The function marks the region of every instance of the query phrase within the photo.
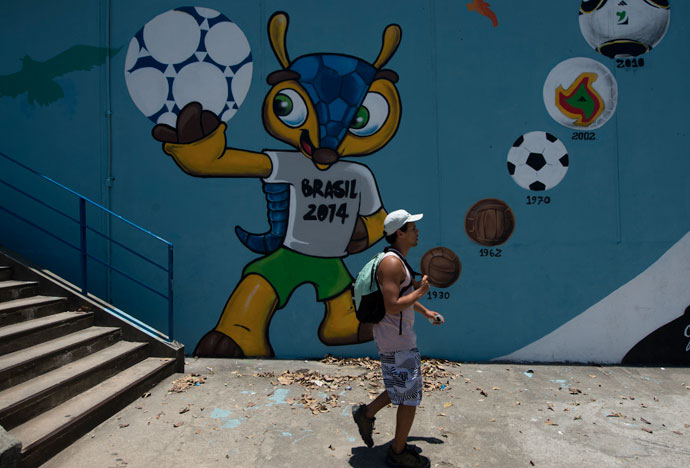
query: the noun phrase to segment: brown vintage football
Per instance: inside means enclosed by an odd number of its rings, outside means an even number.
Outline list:
[[[483,199],[474,204],[468,211],[465,218],[465,229],[468,236],[474,241],[485,246],[495,246],[506,242],[513,232],[515,225],[515,219],[512,211],[506,203],[498,199]]]
[[[440,288],[447,288],[456,282],[460,275],[461,271],[461,264],[457,255],[451,250],[445,247],[435,247],[426,252],[423,256],[420,262],[420,267],[422,275],[428,275],[429,282],[432,286]]]

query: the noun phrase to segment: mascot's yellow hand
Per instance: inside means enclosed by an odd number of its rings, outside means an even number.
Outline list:
[[[204,177],[268,177],[272,169],[271,160],[266,154],[231,148],[226,148],[226,139],[225,134],[226,124],[221,122],[213,112],[204,110],[198,102],[192,102],[185,106],[178,115],[176,128],[163,124],[156,125],[152,130],[152,134],[155,139],[163,143],[163,151],[173,157],[178,166],[190,175]]]
[[[174,158],[176,162],[184,171],[193,175],[208,175],[209,169],[213,164],[224,152],[226,148],[225,131],[226,127],[213,112],[203,110],[200,104],[195,101],[185,106],[178,115],[176,128],[163,124],[156,125],[151,132],[155,139],[162,142],[164,152]]]
[[[226,149],[226,142],[225,133],[226,125],[222,122],[212,133],[199,140],[187,144],[177,143],[164,143],[163,148],[164,152],[174,158],[177,163],[184,171],[193,175],[210,175],[214,163],[222,156]]]

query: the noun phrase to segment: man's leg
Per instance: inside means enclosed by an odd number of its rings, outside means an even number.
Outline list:
[[[373,447],[374,444],[372,436],[374,427],[375,418],[375,414],[392,402],[391,401],[388,392],[384,391],[377,398],[367,405],[364,404],[353,407],[353,418],[358,427],[359,432],[363,440],[368,447]]]
[[[382,409],[391,403],[390,397],[387,391],[383,391],[379,396],[366,406],[365,416],[370,419],[374,418],[377,413]]]
[[[396,425],[395,436],[392,445],[393,452],[397,454],[401,453],[404,450],[411,427],[415,418],[416,406],[401,405],[398,406],[396,418]]]

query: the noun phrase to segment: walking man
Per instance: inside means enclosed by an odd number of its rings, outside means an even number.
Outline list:
[[[397,210],[387,215],[384,222],[384,233],[386,240],[391,246],[379,264],[376,276],[383,297],[386,312],[384,318],[374,326],[374,336],[379,352],[384,383],[386,390],[367,405],[362,404],[353,409],[353,416],[363,440],[368,447],[374,446],[372,435],[376,413],[391,403],[398,406],[397,410],[395,436],[387,454],[386,463],[394,467],[429,467],[431,462],[406,443],[415,415],[416,408],[421,402],[423,387],[420,352],[417,348],[414,324],[415,310],[437,325],[445,322],[443,316],[424,307],[418,301],[429,291],[429,283],[426,274],[418,283],[414,281],[413,271],[405,259],[410,249],[418,244],[418,231],[415,223],[423,218],[422,214],[412,215],[404,210]]]

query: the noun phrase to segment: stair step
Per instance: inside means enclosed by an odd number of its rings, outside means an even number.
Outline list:
[[[38,282],[34,281],[3,280],[0,280],[0,302],[34,296],[37,294],[38,286]]]
[[[146,358],[147,354],[148,343],[144,343],[120,341],[102,350],[30,380],[0,392],[0,423],[6,430],[23,423],[35,416],[48,410],[73,397],[122,370]]]
[[[79,359],[85,356],[105,348],[121,338],[121,328],[113,327],[90,327],[71,334],[27,348],[0,356],[0,390],[13,386],[31,379],[39,375]]]
[[[172,358],[149,358],[121,372],[79,395],[9,431],[9,433],[22,442],[21,454],[23,466],[37,466],[103,421],[133,401],[142,393],[164,377],[173,373],[175,364]]]
[[[4,280],[8,280],[12,278],[13,270],[14,269],[10,266],[0,265],[0,281]]]
[[[23,298],[0,302],[0,326],[3,326],[48,315],[57,312],[62,311],[66,300],[62,297],[58,297],[37,295],[32,297]]]
[[[93,312],[76,311],[74,312],[63,312],[23,322],[5,326],[0,329],[0,355],[14,352],[23,348],[29,347],[34,344],[46,341],[89,327],[93,322]]]

